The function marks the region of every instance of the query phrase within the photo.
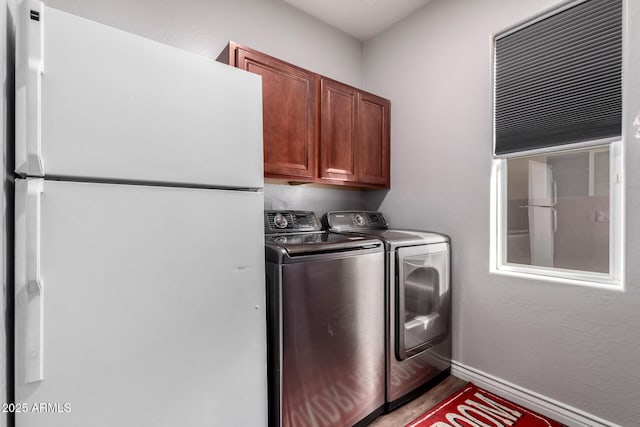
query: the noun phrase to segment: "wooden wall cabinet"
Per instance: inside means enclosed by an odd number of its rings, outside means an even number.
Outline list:
[[[357,90],[349,86],[324,78],[321,81],[321,100],[319,166],[319,178],[326,181],[348,182],[352,183],[357,182],[357,160],[358,156],[357,137],[357,126],[358,94]]]
[[[318,79],[315,74],[240,45],[231,42],[217,60],[262,76],[263,102],[263,123],[264,171],[265,177],[279,178],[302,181],[311,181],[316,177],[317,163],[317,127],[317,91]]]
[[[324,77],[321,80],[321,101],[319,178],[323,182],[351,185],[379,186],[389,188],[390,168],[390,101]]]
[[[218,61],[261,75],[263,92],[263,116],[264,168],[265,177],[298,182],[310,182],[366,188],[390,188],[390,101],[314,73],[238,44],[231,42],[219,56]]]

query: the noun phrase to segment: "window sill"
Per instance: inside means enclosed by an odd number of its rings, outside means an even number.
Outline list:
[[[567,270],[551,269],[547,270],[540,268],[530,268],[514,265],[504,265],[498,268],[491,268],[489,273],[499,275],[546,282],[559,283],[566,285],[570,285],[624,292],[624,287],[622,282],[613,278],[609,274],[595,273],[591,274],[585,273],[578,273]]]

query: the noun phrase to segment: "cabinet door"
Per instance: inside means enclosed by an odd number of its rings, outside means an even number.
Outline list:
[[[356,181],[357,175],[357,120],[358,94],[355,88],[327,79],[322,79],[321,86],[321,112],[320,161],[320,178],[335,181]]]
[[[315,74],[249,49],[237,47],[236,54],[236,66],[262,76],[263,108],[264,173],[268,177],[311,180],[316,174],[316,92],[317,78]]]
[[[365,184],[381,185],[388,188],[390,183],[390,101],[368,93],[360,92],[358,106],[358,124],[359,148],[357,153],[358,163],[358,182]]]

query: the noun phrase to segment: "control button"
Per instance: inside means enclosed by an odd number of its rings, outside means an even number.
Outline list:
[[[281,214],[276,214],[274,218],[274,222],[275,226],[281,229],[286,228],[288,224],[288,222],[285,216]]]
[[[364,216],[360,214],[356,214],[354,217],[354,223],[358,226],[364,226],[366,223]]]

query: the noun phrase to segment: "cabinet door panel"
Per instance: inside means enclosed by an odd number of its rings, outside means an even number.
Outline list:
[[[238,48],[236,53],[237,67],[262,76],[263,104],[264,171],[266,176],[301,178],[313,179],[316,169],[316,146],[315,142],[316,132],[316,78],[314,74],[256,52]]]
[[[360,93],[359,100],[359,122],[358,181],[362,183],[389,186],[390,142],[390,104],[388,100],[366,93]]]
[[[323,78],[321,86],[322,95],[321,102],[321,127],[320,150],[320,178],[344,181],[355,181],[357,174],[357,92],[354,88]]]

